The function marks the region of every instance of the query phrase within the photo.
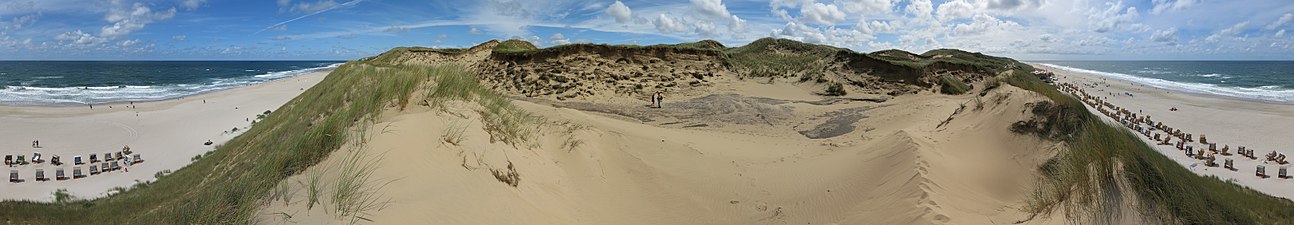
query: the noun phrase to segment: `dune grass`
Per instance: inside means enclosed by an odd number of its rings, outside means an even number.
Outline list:
[[[1038,214],[1051,213],[1056,209],[1062,209],[1074,219],[1108,220],[1123,203],[1119,197],[1120,193],[1129,193],[1139,201],[1140,211],[1151,221],[1174,224],[1294,224],[1294,202],[1271,196],[1213,177],[1204,177],[1193,173],[1139,140],[1137,136],[1122,128],[1107,124],[1086,110],[1080,101],[1059,91],[1030,74],[1032,68],[1023,64],[1006,80],[1009,84],[1042,94],[1059,106],[1081,114],[1071,114],[1078,119],[1062,121],[1075,124],[1061,125],[1056,128],[1076,130],[1074,135],[1065,138],[1068,149],[1041,166],[1043,177],[1028,210]]]
[[[950,76],[940,76],[940,92],[944,94],[953,95],[958,95],[963,94],[970,91],[970,87],[964,82],[954,77]]]
[[[432,78],[451,73],[465,73],[461,67],[437,66],[413,66],[385,67],[357,61],[340,66],[321,82],[278,109],[244,133],[186,167],[150,183],[142,183],[113,196],[89,200],[77,200],[64,204],[17,201],[0,202],[0,217],[17,224],[121,224],[138,223],[161,224],[250,224],[257,211],[281,180],[299,173],[322,160],[346,141],[352,127],[365,118],[376,117],[384,108],[405,106],[418,86]],[[319,192],[311,191],[310,202],[317,202]]]

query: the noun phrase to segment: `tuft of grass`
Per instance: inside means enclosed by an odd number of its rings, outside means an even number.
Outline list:
[[[510,53],[523,52],[537,50],[538,48],[530,42],[523,40],[511,39],[500,42],[493,50],[493,52],[500,53]]]
[[[387,205],[387,201],[383,199],[380,192],[390,182],[383,182],[372,176],[380,164],[380,157],[365,157],[367,136],[361,128],[354,150],[350,151],[338,169],[331,197],[333,205],[333,213],[337,218],[347,220],[350,224],[354,224],[361,220],[368,220],[363,217],[369,216],[369,212],[382,209]]]
[[[449,124],[448,124],[443,133],[442,138],[444,142],[452,144],[456,146],[460,144],[464,138],[464,134],[469,124],[460,124],[460,122],[454,122]]]
[[[307,210],[313,209],[313,206],[320,203],[320,197],[322,194],[322,178],[324,174],[325,170],[319,170],[321,171],[316,171],[308,176],[308,184],[305,185],[307,189]]]
[[[52,193],[55,200],[55,203],[61,204],[65,204],[70,202],[75,198],[67,191],[69,190],[61,188]]]
[[[940,90],[942,94],[957,95],[964,94],[970,90],[970,87],[964,82],[952,76],[940,76]]]

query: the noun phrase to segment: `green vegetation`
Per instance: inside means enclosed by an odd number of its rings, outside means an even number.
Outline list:
[[[531,43],[527,41],[514,39],[511,39],[500,42],[493,50],[493,52],[498,53],[510,53],[530,51],[539,49]]]
[[[729,57],[729,61],[736,67],[750,69],[752,76],[762,77],[767,76],[790,76],[796,73],[806,73],[822,70],[830,60],[834,59],[836,54],[843,52],[849,52],[849,50],[830,46],[811,44],[785,39],[762,38],[744,46],[731,48],[726,51]]]
[[[299,173],[322,160],[344,143],[356,125],[379,114],[384,107],[404,107],[418,86],[436,77],[468,74],[459,66],[412,66],[386,67],[373,63],[360,61],[344,64],[318,84],[271,114],[242,134],[186,167],[150,183],[141,183],[112,196],[90,200],[74,200],[65,205],[24,201],[9,201],[0,203],[0,217],[17,224],[121,224],[144,221],[157,224],[249,224],[260,205],[281,180]],[[312,184],[309,202],[316,203],[321,194],[315,189],[320,184]]]
[[[1054,103],[1050,110],[1034,111],[1046,117],[1071,118],[1066,120],[1048,119],[1054,129],[1071,130],[1071,134],[1058,136],[1066,141],[1068,149],[1042,166],[1043,178],[1029,210],[1035,213],[1050,213],[1059,208],[1073,216],[1106,217],[1120,206],[1117,194],[1124,193],[1135,195],[1140,203],[1140,212],[1163,223],[1192,224],[1294,224],[1294,202],[1274,197],[1213,177],[1202,177],[1190,171],[1148,146],[1135,135],[1124,129],[1107,124],[1086,110],[1080,101],[1056,90],[1029,73],[1033,68],[1018,63],[1007,82],[1012,85],[1044,95]],[[1123,180],[1128,187],[1120,189],[1117,179]]]
[[[940,89],[941,93],[952,95],[958,95],[963,94],[970,91],[970,87],[964,82],[952,76],[940,76]]]
[[[837,82],[832,82],[831,85],[830,83],[824,92],[825,96],[842,96],[847,94],[845,90],[844,89],[843,85]]]

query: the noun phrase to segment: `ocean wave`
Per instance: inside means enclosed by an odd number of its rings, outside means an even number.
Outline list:
[[[1181,82],[1172,81],[1155,78],[1142,77],[1128,74],[1098,71],[1043,63],[1043,65],[1069,71],[1090,74],[1138,83],[1158,88],[1172,90],[1176,90],[1193,93],[1214,95],[1254,100],[1265,101],[1289,103],[1294,103],[1294,89],[1289,89],[1278,86],[1245,87],[1223,86],[1219,86],[1214,84]],[[1230,78],[1221,74],[1217,74],[1213,77],[1219,77]]]
[[[1144,68],[1141,70],[1134,70],[1134,72],[1141,74],[1150,74],[1155,75],[1168,74],[1172,74],[1176,73],[1172,71],[1159,70],[1148,68]]]
[[[0,87],[0,103],[14,105],[59,105],[98,104],[115,102],[138,101],[154,101],[171,99],[262,83],[274,80],[292,77],[322,70],[336,68],[342,64],[333,64],[328,66],[268,73],[246,77],[213,79],[203,83],[195,83],[143,86],[135,85],[88,87],[46,87],[24,86],[6,86]]]

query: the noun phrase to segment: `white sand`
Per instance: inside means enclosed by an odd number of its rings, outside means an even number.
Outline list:
[[[1258,178],[1254,173],[1266,153],[1275,150],[1294,158],[1294,138],[1289,138],[1294,132],[1294,105],[1261,102],[1185,93],[1172,90],[1165,90],[1097,75],[1074,72],[1035,64],[1035,67],[1046,69],[1057,74],[1061,83],[1100,83],[1097,89],[1081,86],[1088,93],[1094,95],[1106,94],[1105,100],[1115,105],[1148,114],[1153,120],[1194,135],[1196,149],[1208,147],[1198,143],[1199,135],[1206,134],[1209,142],[1219,143],[1218,148],[1229,145],[1233,154],[1240,145],[1256,150],[1257,161],[1239,155],[1225,156],[1218,155],[1217,163],[1222,164],[1226,157],[1234,160],[1237,171],[1232,171],[1219,167],[1205,167],[1203,161],[1188,157],[1184,153],[1169,145],[1154,145],[1153,140],[1138,136],[1165,155],[1200,175],[1216,176],[1224,180],[1233,180],[1237,183],[1267,194],[1288,199],[1294,198],[1294,180],[1276,178],[1278,168],[1291,166],[1272,163],[1265,164],[1270,178]],[[1125,92],[1133,93],[1133,98],[1121,93]],[[1100,115],[1094,108],[1088,107],[1095,114]],[[1175,106],[1179,111],[1170,111]]]
[[[242,132],[228,133],[233,128],[246,129],[257,115],[267,110],[274,110],[320,81],[331,69],[256,85],[164,101],[127,103],[94,106],[93,110],[86,106],[72,107],[56,107],[0,106],[0,155],[26,155],[29,161],[33,152],[41,152],[46,159],[46,163],[12,167],[0,171],[8,178],[10,170],[19,170],[23,183],[0,183],[0,199],[15,200],[53,201],[52,193],[58,189],[65,189],[78,198],[93,198],[105,195],[112,187],[129,186],[137,182],[152,180],[158,171],[176,170],[189,164],[194,156],[213,150],[214,146],[202,145],[208,140],[221,144]],[[73,172],[73,156],[80,155],[88,162],[89,154],[100,154],[118,151],[128,145],[146,161],[117,171],[94,175],[79,179],[55,180],[55,170],[62,167],[70,178]],[[61,156],[65,165],[55,167],[47,159],[55,155]],[[36,169],[44,169],[49,181],[35,181]],[[39,140],[42,148],[31,148],[32,140]],[[79,167],[88,175],[89,164]]]
[[[983,98],[983,108],[976,107],[975,95],[950,96],[925,93],[900,97],[885,103],[858,102],[824,106],[794,103],[795,119],[773,126],[734,126],[715,121],[692,121],[712,124],[703,128],[664,127],[597,113],[514,100],[514,104],[548,120],[535,148],[491,142],[471,104],[454,105],[448,112],[463,113],[463,117],[415,106],[403,112],[388,110],[370,129],[371,138],[360,155],[378,164],[364,190],[377,207],[359,212],[362,221],[384,224],[1005,224],[1028,219],[1029,214],[1021,211],[1034,187],[1037,167],[1058,151],[1055,143],[1009,132],[1009,124],[1029,117],[1025,104],[1043,99],[1034,93],[1006,86]],[[343,147],[311,170],[282,182],[289,187],[289,200],[271,200],[261,212],[260,224],[345,224],[350,218],[339,216],[332,198],[340,166],[356,148]],[[852,124],[859,128],[843,136],[814,140],[795,132],[818,122],[822,112],[865,106],[879,106],[864,113],[868,117]],[[777,85],[739,83],[715,88],[746,96],[809,97],[806,89]],[[309,208],[307,186],[313,174],[322,174],[320,203]],[[512,164],[521,178],[516,188],[497,180],[492,171],[506,171]],[[450,126],[467,126],[463,141],[457,145],[442,140]],[[1035,217],[1024,224],[1064,224],[1062,212]],[[965,103],[966,108],[944,126],[937,126]],[[569,140],[578,140],[578,147],[567,148]]]

